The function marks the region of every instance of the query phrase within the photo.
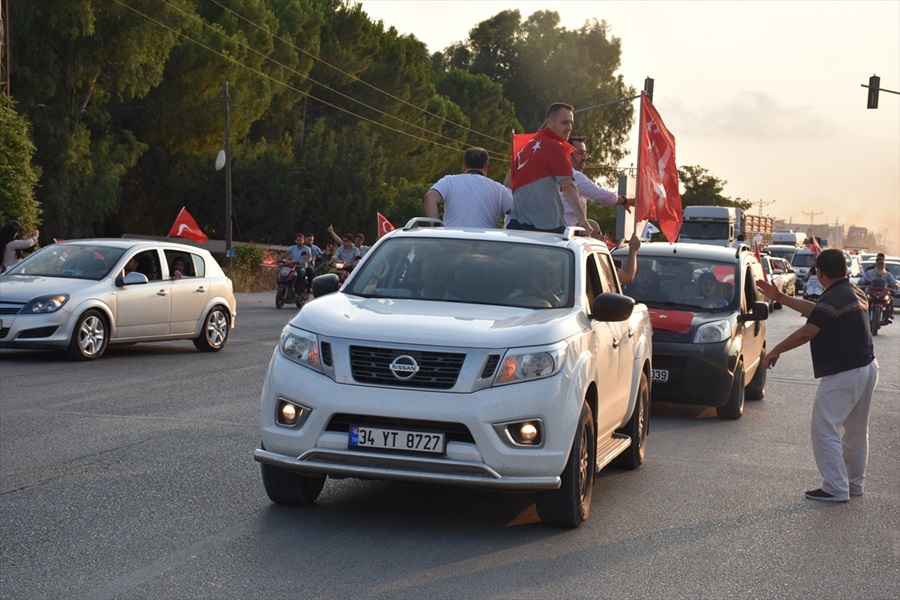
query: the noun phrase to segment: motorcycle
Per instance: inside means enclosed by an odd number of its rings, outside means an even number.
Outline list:
[[[818,279],[816,275],[811,275],[806,282],[803,293],[803,298],[812,302],[816,302],[824,292],[824,288]]]
[[[308,292],[305,280],[301,285],[303,290],[298,293],[296,288],[298,275],[296,268],[297,262],[284,259],[278,270],[277,279],[277,287],[275,300],[275,304],[278,309],[281,309],[285,303],[295,303],[298,308],[302,307]]]
[[[885,325],[890,324],[891,320],[889,316],[891,313],[890,309],[893,302],[892,296],[883,279],[875,279],[866,286],[866,290],[869,307],[869,316],[871,332],[873,336],[877,336],[880,328]]]

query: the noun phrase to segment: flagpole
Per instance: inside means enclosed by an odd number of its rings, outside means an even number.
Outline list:
[[[644,127],[644,107],[643,101],[641,99],[639,111],[639,122],[638,143],[636,180],[636,189],[635,194],[636,198],[635,207],[635,217],[633,221],[633,229],[632,236],[637,235],[636,231],[638,222],[638,215],[640,211],[641,196],[640,195],[642,174],[641,167],[641,150],[640,146],[642,142],[642,131],[639,130]]]

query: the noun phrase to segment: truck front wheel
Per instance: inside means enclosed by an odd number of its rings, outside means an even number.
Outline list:
[[[590,406],[584,402],[567,464],[561,476],[561,487],[555,490],[543,491],[536,494],[536,506],[538,515],[543,525],[576,528],[589,517],[596,470],[596,442],[595,426]]]

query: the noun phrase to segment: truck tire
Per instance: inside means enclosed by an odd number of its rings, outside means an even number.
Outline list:
[[[310,505],[314,503],[322,490],[326,480],[325,476],[312,476],[296,474],[267,464],[261,464],[261,471],[264,487],[268,497],[273,503],[288,505]]]
[[[576,528],[589,517],[596,470],[596,434],[591,407],[585,402],[582,407],[581,414],[570,452],[569,458],[561,476],[561,487],[555,490],[543,491],[536,494],[536,506],[538,515],[542,523],[549,526]]]
[[[649,432],[650,416],[650,395],[649,384],[645,373],[641,373],[635,408],[627,424],[619,432],[629,436],[633,442],[628,449],[613,460],[610,466],[632,470],[638,468],[644,461]]]

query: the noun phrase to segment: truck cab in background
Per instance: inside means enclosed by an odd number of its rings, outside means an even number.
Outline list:
[[[730,246],[741,231],[741,209],[733,207],[711,206],[688,206],[683,209],[683,220],[678,242],[686,243],[696,243],[721,246]]]

